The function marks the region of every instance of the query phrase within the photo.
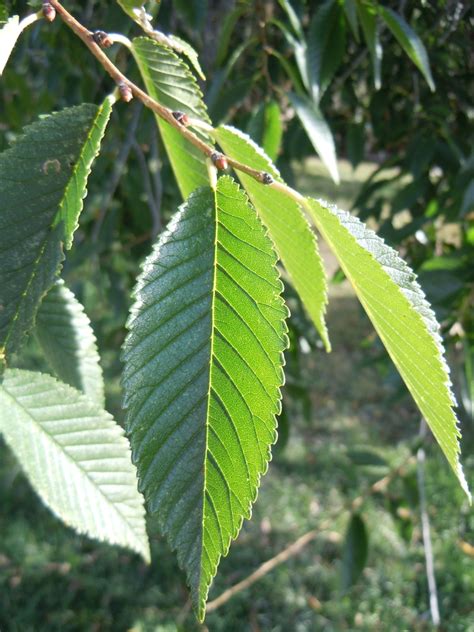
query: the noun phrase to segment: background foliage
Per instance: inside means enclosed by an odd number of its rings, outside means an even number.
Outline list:
[[[295,41],[302,33],[315,48],[315,13],[324,3],[293,2],[302,30],[289,18],[287,2],[223,2],[161,2],[159,27],[186,38],[197,48],[209,85],[204,96],[214,123],[229,122],[245,129],[273,155],[286,180],[312,194],[351,204],[361,219],[372,221],[389,244],[398,248],[417,272],[443,326],[464,423],[465,468],[472,471],[472,380],[474,359],[473,306],[474,260],[472,118],[469,102],[471,16],[467,2],[382,3],[402,14],[415,29],[428,50],[436,92],[432,90],[386,27],[379,32],[383,55],[380,90],[374,89],[374,61],[359,28],[357,38],[346,6],[358,3],[336,3],[334,32],[328,52],[339,64],[322,67],[324,91],[307,90],[295,55]],[[290,289],[286,289],[291,308],[289,366],[279,449],[254,514],[215,584],[214,596],[294,538],[330,515],[405,453],[418,431],[418,420],[398,378],[347,291],[341,272],[334,265],[333,306],[328,317],[335,355],[327,357]],[[25,483],[13,492],[13,480],[21,475],[2,447],[2,549],[0,553],[0,624],[3,629],[40,629],[46,612],[45,629],[86,629],[96,623],[98,629],[173,629],[195,625],[175,605],[183,601],[183,580],[163,542],[152,538],[156,565],[148,570],[130,555],[98,546],[70,533],[40,507]],[[208,617],[209,629],[237,629],[243,618],[249,629],[282,629],[296,621],[295,629],[374,629],[393,620],[415,629],[428,629],[427,600],[419,526],[415,471],[411,465],[387,494],[371,499],[361,514],[369,537],[368,563],[362,580],[340,597],[340,560],[352,559],[346,545],[362,530],[354,524],[344,548],[347,514],[341,514],[334,527],[301,556]],[[142,259],[149,253],[151,240],[167,221],[181,199],[151,114],[136,104],[115,108],[101,154],[89,183],[89,194],[73,249],[66,262],[65,278],[93,323],[106,377],[108,409],[121,420],[118,347],[123,343],[130,293]],[[48,28],[38,23],[22,37],[0,84],[0,149],[4,149],[22,127],[40,114],[86,101],[99,104],[110,91],[110,82],[82,45],[57,21]],[[472,551],[472,516],[460,510],[462,499],[440,455],[434,452],[426,473],[442,612],[448,630],[469,629],[468,599],[473,590]],[[298,98],[312,100],[332,131],[338,157],[347,159],[355,171],[339,162],[341,186],[335,190],[321,167],[313,161],[314,148],[295,112]],[[115,3],[66,3],[86,26],[137,35],[137,31]],[[123,49],[110,53],[138,83],[138,72]],[[31,340],[28,360],[21,359],[22,368],[38,368],[41,361]],[[24,2],[14,2],[12,8],[21,15],[29,10]],[[67,590],[58,595],[57,584],[67,581]],[[374,453],[358,447],[370,442]]]

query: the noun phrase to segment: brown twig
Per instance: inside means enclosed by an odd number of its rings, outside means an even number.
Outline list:
[[[72,16],[62,5],[58,0],[51,0],[50,4],[54,7],[58,15],[63,21],[85,44],[118,86],[127,86],[135,98],[139,99],[144,105],[173,127],[193,145],[209,158],[215,153],[215,148],[202,140],[192,131],[175,119],[173,112],[159,103],[124,75],[107,56],[96,42],[92,33]],[[234,168],[245,173],[261,183],[266,184],[265,179],[266,173],[252,168],[247,165],[226,156],[228,164]]]
[[[349,502],[343,507],[331,513],[330,517],[320,524],[318,528],[310,531],[301,536],[275,556],[266,561],[247,577],[224,591],[215,599],[209,602],[206,607],[206,612],[212,612],[221,606],[238,593],[250,587],[275,568],[297,554],[308,544],[324,531],[331,527],[334,522],[334,519],[344,511],[349,511],[353,512],[357,511],[366,499],[374,494],[385,490],[392,480],[402,473],[408,464],[414,461],[413,455],[409,454],[398,466],[394,468],[386,475],[369,486],[360,496]]]

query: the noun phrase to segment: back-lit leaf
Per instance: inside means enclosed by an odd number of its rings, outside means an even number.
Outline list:
[[[108,413],[89,401],[83,394],[50,376],[28,371],[7,369],[0,382],[0,432],[14,453],[34,488],[46,505],[69,526],[80,532],[109,543],[121,545],[139,553],[145,560],[149,561],[149,547],[146,534],[143,501],[137,490],[136,472],[131,462],[130,448],[121,428]]]
[[[203,620],[208,590],[221,556],[227,554],[231,540],[236,537],[256,498],[261,475],[267,470],[271,446],[276,440],[276,416],[280,411],[280,387],[283,382],[283,352],[286,345],[286,310],[280,295],[282,287],[271,242],[244,194],[230,177],[218,179],[216,192],[205,186],[194,192],[171,221],[146,262],[136,290],[136,300],[129,323],[130,332],[124,347],[124,384],[128,431],[142,491],[163,532],[177,552],[179,562],[186,571],[198,617]]]
[[[327,302],[327,287],[324,267],[318,249],[316,237],[297,204],[279,191],[271,187],[264,186],[239,170],[238,175],[261,219],[268,229],[276,250],[287,271],[291,281],[299,295],[308,313],[328,350],[330,346],[325,320],[325,313]],[[258,170],[267,172],[281,182],[279,173],[266,155],[250,138],[234,128],[223,126],[216,129],[216,138],[226,153],[233,158]]]
[[[9,354],[17,349],[25,333],[32,327],[37,308],[43,295],[52,285],[62,258],[62,243],[70,244],[83,203],[87,177],[93,160],[98,151],[101,135],[110,111],[111,101],[107,99],[101,107],[89,104],[73,107],[43,118],[28,127],[12,146],[0,155],[0,356]]]
[[[139,67],[149,94],[164,106],[174,111],[181,111],[191,117],[209,122],[207,111],[202,99],[202,94],[194,77],[185,63],[169,48],[149,38],[140,37],[133,40],[132,50]],[[159,128],[180,190],[184,199],[197,188],[207,184],[208,178],[204,155],[192,145],[175,129],[169,123],[156,116]]]
[[[40,305],[37,315],[35,332],[46,358],[59,379],[81,391],[92,401],[103,407],[105,403],[103,378],[95,336],[88,318],[82,306],[71,291],[66,287],[63,281],[59,280],[48,292]]]
[[[315,224],[333,251],[387,350],[439,444],[466,494],[471,497],[459,460],[459,433],[457,419],[453,409],[456,404],[451,388],[451,382],[436,318],[413,272],[394,250],[356,218],[322,201],[308,200],[307,207]]]
[[[283,130],[282,125],[280,108],[277,102],[272,100],[264,103],[259,106],[253,115],[248,126],[248,133],[257,144],[261,146],[269,158],[273,161],[277,159],[281,143]]]
[[[430,67],[427,52],[421,40],[414,30],[409,26],[401,16],[388,7],[379,6],[378,9],[380,15],[386,24],[400,44],[405,52],[419,69],[425,78],[431,90],[435,92],[435,86]]]

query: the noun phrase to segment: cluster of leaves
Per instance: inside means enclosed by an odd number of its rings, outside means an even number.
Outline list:
[[[467,494],[467,488],[458,459],[458,432],[450,383],[436,320],[413,273],[394,251],[353,216],[322,201],[305,198],[287,187],[269,157],[247,135],[224,124],[200,134],[209,143],[217,143],[229,157],[271,175],[277,185],[264,185],[242,172],[217,179],[203,157],[170,123],[157,119],[160,134],[184,202],[154,246],[137,281],[123,354],[123,383],[126,426],[139,479],[139,488],[187,573],[198,616],[204,618],[206,596],[218,564],[250,512],[275,439],[283,372],[283,352],[287,345],[286,315],[277,261],[281,263],[328,351],[330,345],[325,323],[326,282],[311,219],[333,251]],[[0,350],[2,366],[0,430],[41,497],[66,523],[92,536],[128,547],[149,559],[142,498],[139,494],[127,440],[104,407],[103,384],[95,340],[89,322],[75,296],[59,280],[64,248],[70,249],[82,209],[89,173],[99,150],[116,99],[108,96],[100,106],[86,104],[64,109],[25,128],[14,144],[0,155]],[[134,38],[130,48],[149,94],[163,106],[209,124],[211,120],[196,80],[180,52],[200,71],[195,52],[179,39],[154,33],[149,18],[138,2],[119,2],[148,36]],[[58,380],[46,374],[11,368],[26,336],[33,330]],[[266,105],[252,120],[255,127],[275,120],[275,105]],[[313,100],[320,97],[327,82],[320,67],[311,85]],[[274,130],[263,142],[274,156],[278,153]],[[349,533],[360,528],[360,519],[354,516]],[[8,21],[0,36],[10,38]],[[331,151],[322,151],[325,161],[331,160]]]

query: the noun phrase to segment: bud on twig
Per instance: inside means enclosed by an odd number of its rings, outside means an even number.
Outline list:
[[[228,163],[226,158],[223,154],[216,152],[215,152],[211,155],[211,159],[216,168],[220,170],[226,170],[228,167]]]
[[[261,180],[263,184],[268,185],[272,184],[274,182],[274,178],[270,174],[266,172],[262,172],[261,175]]]
[[[176,121],[181,124],[185,126],[189,124],[189,120],[188,115],[181,111],[173,111],[172,114]]]
[[[56,15],[56,11],[54,7],[48,2],[43,2],[42,11],[44,17],[48,22],[52,22],[55,19]]]
[[[97,30],[92,33],[92,38],[96,44],[103,48],[108,48],[112,46],[113,42],[107,33],[101,30]]]
[[[122,100],[127,103],[131,101],[133,98],[133,93],[129,85],[124,82],[120,82],[118,85],[118,89]]]

